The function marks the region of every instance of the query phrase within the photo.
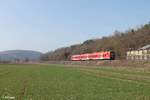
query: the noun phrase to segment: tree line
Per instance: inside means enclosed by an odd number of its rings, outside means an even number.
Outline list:
[[[41,60],[47,61],[64,60],[70,60],[71,55],[76,54],[88,53],[102,51],[106,51],[111,50],[115,52],[116,54],[116,58],[119,59],[125,59],[126,57],[126,52],[129,50],[135,50],[144,46],[148,44],[150,44],[150,23],[149,23],[145,25],[144,25],[139,28],[134,29],[130,29],[124,32],[115,31],[113,34],[113,35],[105,37],[95,39],[87,40],[80,44],[72,45],[68,47],[65,47],[59,48],[53,51],[51,51],[42,55]]]

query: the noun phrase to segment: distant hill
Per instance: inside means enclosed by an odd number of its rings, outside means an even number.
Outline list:
[[[0,61],[9,61],[24,60],[26,59],[31,60],[39,60],[42,54],[43,53],[35,51],[27,50],[7,50],[9,51],[4,51],[0,52]]]

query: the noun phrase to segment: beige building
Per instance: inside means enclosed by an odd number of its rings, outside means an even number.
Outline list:
[[[129,60],[150,60],[150,45],[147,45],[137,50],[127,51],[127,54],[126,59]]]

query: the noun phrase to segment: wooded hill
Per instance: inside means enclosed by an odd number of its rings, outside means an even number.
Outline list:
[[[103,37],[99,39],[94,39],[88,40],[80,44],[73,45],[69,47],[65,47],[57,49],[54,51],[49,52],[45,54],[41,57],[41,60],[49,61],[54,60],[70,60],[70,56],[74,54],[88,53],[100,51],[105,51],[110,50],[115,51],[117,60],[118,59],[125,59],[126,55],[126,51],[133,49],[137,49],[148,44],[150,44],[150,23],[144,25],[139,28],[135,29],[129,29],[128,31],[124,32],[115,31],[112,36]]]

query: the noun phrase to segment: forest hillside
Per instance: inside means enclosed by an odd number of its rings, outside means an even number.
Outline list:
[[[115,31],[111,36],[104,37],[95,39],[87,40],[80,44],[70,45],[72,46],[59,48],[53,51],[51,51],[45,54],[41,57],[41,60],[47,61],[64,60],[70,60],[70,56],[74,54],[88,53],[100,51],[112,50],[113,51],[116,53],[116,59],[125,59],[126,55],[126,51],[130,50],[137,49],[148,44],[150,44],[150,23],[144,25],[139,28],[134,29],[130,29],[124,32]]]

